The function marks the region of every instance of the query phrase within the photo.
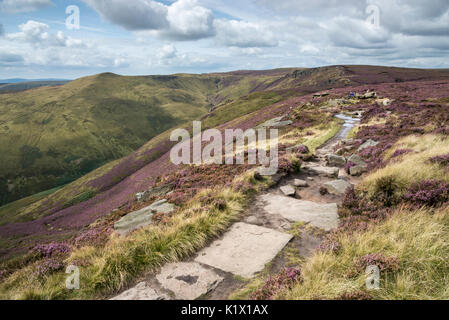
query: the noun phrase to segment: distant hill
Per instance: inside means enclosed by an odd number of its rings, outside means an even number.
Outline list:
[[[70,81],[72,80],[64,79],[53,78],[35,79],[30,79],[16,78],[13,78],[9,79],[0,79],[0,83],[3,84],[17,83],[28,82],[50,82],[55,81],[59,82]]]
[[[20,82],[6,83],[2,83],[0,80],[0,93],[9,93],[23,91],[40,87],[49,86],[58,86],[66,84],[70,82],[70,80],[47,80],[49,81],[42,80],[42,81]]]

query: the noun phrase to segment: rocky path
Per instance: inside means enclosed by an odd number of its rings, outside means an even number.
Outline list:
[[[303,164],[301,173],[281,178],[277,186],[258,196],[248,211],[243,221],[236,223],[219,239],[209,245],[188,261],[166,264],[156,276],[146,279],[113,299],[120,300],[142,300],[175,299],[189,300],[198,299],[227,299],[231,293],[244,285],[243,279],[250,279],[266,268],[267,263],[271,264],[274,272],[278,271],[286,264],[280,254],[287,245],[294,247],[302,258],[308,258],[319,245],[324,234],[338,225],[337,209],[343,193],[352,184],[357,183],[356,179],[347,175],[342,168],[346,160],[333,154],[335,146],[346,137],[351,128],[357,124],[357,119],[338,115],[345,123],[339,133],[316,151],[316,161]],[[296,223],[301,223],[311,228],[301,228],[298,234],[289,232]],[[328,194],[322,194],[323,187],[328,190]],[[314,232],[309,230],[317,230],[322,232]]]

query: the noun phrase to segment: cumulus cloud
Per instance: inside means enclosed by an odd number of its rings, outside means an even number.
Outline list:
[[[82,0],[99,13],[102,18],[110,22],[121,26],[128,30],[134,31],[137,30],[154,30],[163,29],[168,27],[167,14],[167,6],[155,1],[149,0],[135,0],[131,1],[115,0]]]
[[[13,13],[28,12],[38,10],[52,5],[51,0],[3,0],[0,4],[0,10],[9,13]]]
[[[258,47],[273,47],[278,45],[278,42],[273,32],[259,24],[249,22],[233,20],[227,20],[221,19],[214,22],[217,30],[217,42],[222,45],[245,48]]]
[[[212,11],[200,5],[197,0],[179,0],[168,6],[152,0],[134,0],[132,3],[120,0],[82,0],[98,12],[102,18],[112,23],[119,25],[128,30],[135,31],[146,31],[139,33],[141,37],[146,34],[160,37],[161,38],[180,41],[189,40],[195,40],[213,36],[215,33],[213,22],[214,18]]]
[[[24,24],[19,25],[20,32],[8,34],[6,36],[7,39],[15,41],[26,42],[32,44],[36,46],[47,46],[66,47],[83,46],[82,41],[65,36],[63,32],[59,31],[55,34],[49,32],[50,28],[47,24],[39,22],[33,20],[29,20]]]

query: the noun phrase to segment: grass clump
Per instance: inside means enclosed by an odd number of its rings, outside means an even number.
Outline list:
[[[303,281],[278,296],[282,299],[313,299],[317,297],[328,299],[342,299],[346,296],[354,296],[354,292],[362,292],[375,299],[449,299],[449,277],[447,273],[449,269],[449,207],[443,207],[434,212],[430,209],[420,209],[412,210],[403,208],[397,209],[391,218],[364,231],[360,231],[353,234],[342,233],[338,235],[337,240],[341,246],[338,252],[328,251],[319,251],[302,266],[301,273]],[[366,279],[364,267],[368,261],[382,267],[380,289],[367,291],[365,283]]]

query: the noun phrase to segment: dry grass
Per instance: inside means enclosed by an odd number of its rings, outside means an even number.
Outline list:
[[[368,191],[372,191],[378,180],[384,177],[393,177],[399,188],[398,192],[400,193],[413,183],[425,179],[436,179],[449,181],[449,171],[437,164],[431,164],[428,160],[432,157],[449,153],[449,141],[443,136],[433,135],[416,136],[412,135],[399,140],[385,155],[385,160],[389,159],[394,152],[399,149],[412,149],[414,152],[395,159],[387,166],[368,175],[360,186],[360,188]]]
[[[400,260],[400,270],[393,274],[381,274],[381,284],[379,290],[372,290],[367,292],[375,299],[449,299],[449,223],[449,206],[435,212],[425,209],[410,211],[406,209],[398,209],[392,218],[379,225],[374,226],[366,232],[357,233],[352,236],[344,234],[337,237],[343,248],[337,254],[331,253],[317,253],[302,266],[303,283],[297,285],[291,290],[283,293],[277,298],[284,299],[334,299],[345,293],[355,292],[360,290],[365,291],[366,276],[363,271],[353,277],[346,276],[349,271],[354,268],[354,259],[372,253],[382,253],[387,256],[394,256]]]

